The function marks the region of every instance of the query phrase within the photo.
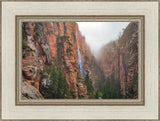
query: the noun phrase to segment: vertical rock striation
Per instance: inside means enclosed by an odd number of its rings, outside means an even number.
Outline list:
[[[77,80],[78,62],[77,57],[78,59],[77,50],[77,40],[78,42],[78,47],[79,45],[81,55],[86,52],[85,51],[85,42],[84,38],[81,34],[78,29],[78,25],[74,22],[44,22],[40,23],[36,22],[37,23],[26,22],[28,23],[23,23],[23,42],[29,49],[30,47],[30,51],[24,49],[23,52],[23,71],[23,80],[25,80],[29,83],[30,83],[38,89],[39,89],[39,83],[41,79],[40,75],[41,76],[43,72],[44,65],[52,65],[53,61],[51,60],[57,59],[58,64],[61,65],[64,72],[66,76],[67,83],[69,87],[69,89],[73,91],[73,92],[77,99],[79,94],[80,95],[85,98],[87,98],[87,88],[82,82],[78,82]],[[76,38],[76,30],[78,34]],[[81,43],[84,42],[83,44]]]

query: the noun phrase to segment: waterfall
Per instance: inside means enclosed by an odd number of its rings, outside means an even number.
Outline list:
[[[76,36],[77,48],[78,61],[78,65],[80,70],[81,76],[83,79],[85,76],[85,75],[82,63],[80,52],[77,38],[77,30],[75,25]]]

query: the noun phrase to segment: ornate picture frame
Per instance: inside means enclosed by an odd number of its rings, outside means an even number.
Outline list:
[[[17,59],[17,64],[16,72],[17,70],[16,86],[17,84],[16,91],[17,91],[16,94],[17,94],[16,99],[17,99],[16,104],[19,105],[144,105],[144,77],[143,73],[144,67],[144,32],[144,23],[145,21],[144,16],[48,16],[50,17],[44,16],[16,16],[17,25],[16,32],[17,30],[16,40],[18,40],[16,45],[17,51],[16,55]],[[129,21],[133,22],[134,21],[138,21],[139,25],[139,70],[139,89],[139,99],[119,99],[99,100],[94,100],[96,99],[90,100],[82,100],[68,99],[67,101],[63,99],[54,100],[56,99],[50,100],[39,100],[31,102],[33,101],[31,100],[21,100],[21,85],[20,87],[21,83],[21,63],[22,61],[20,57],[22,50],[19,48],[23,48],[21,46],[21,34],[18,34],[22,32],[21,28],[22,24],[21,26],[22,21],[33,21],[31,20],[35,21],[38,20],[38,21],[42,20],[43,21],[83,21],[89,21],[89,22],[93,20],[95,23],[95,21],[99,22],[114,21],[118,22],[118,21],[122,22],[123,21]]]
[[[145,120],[150,119],[159,120],[159,108],[156,106],[159,106],[159,90],[157,84],[159,85],[159,80],[158,76],[159,72],[159,47],[158,43],[159,39],[159,7],[160,3],[156,0],[131,1],[125,0],[121,0],[120,2],[115,0],[111,1],[107,0],[108,1],[89,0],[85,1],[81,0],[69,1],[70,0],[62,1],[64,0],[57,1],[53,0],[43,1],[44,0],[36,1],[26,1],[20,0],[12,1],[2,0],[1,3],[1,63],[1,116],[1,120],[10,120],[14,119],[19,120],[23,119],[24,120],[125,120],[132,120],[130,119],[139,120],[143,119]],[[21,41],[22,35],[20,34],[22,31],[21,29],[22,23],[28,21],[74,21],[105,22],[109,21],[114,22],[131,21],[135,21],[139,23],[139,48],[138,64],[139,68],[138,95],[139,95],[138,99],[117,99],[95,100],[75,100],[73,99],[69,100],[65,99],[47,100],[21,100],[21,51],[22,53]],[[8,19],[7,21],[8,16],[12,18],[12,22],[7,25]],[[9,71],[11,76],[7,76],[7,67],[9,70],[9,66],[11,66]],[[130,114],[127,116],[122,116],[123,112],[127,112]],[[44,110],[48,112],[44,117],[40,115],[45,111]],[[119,5],[125,6],[127,8],[118,9]],[[88,7],[84,9],[81,13],[79,8]],[[117,117],[113,117],[114,112],[118,113]],[[130,116],[133,109],[135,116]],[[48,116],[52,113],[57,114],[53,116]],[[154,31],[153,36],[148,34]],[[32,113],[39,110],[41,112],[35,112],[36,116]],[[31,115],[26,117],[25,112]],[[73,112],[74,116],[70,115],[69,112]],[[138,11],[134,12],[136,5]],[[153,79],[153,85],[149,80]],[[154,40],[150,42],[151,36]],[[62,110],[64,118],[60,113]],[[75,114],[75,110],[79,112],[78,114]],[[11,77],[14,78],[11,84]],[[155,29],[151,29],[151,24]],[[154,22],[153,15],[156,18]],[[14,27],[11,29],[6,29],[10,27]],[[8,88],[5,93],[5,88],[9,87]],[[72,11],[75,10],[77,5],[77,11]],[[28,13],[24,12],[28,9]],[[125,13],[125,9],[129,11]],[[105,12],[105,10],[109,10],[109,12]],[[49,7],[54,6],[54,9]],[[110,5],[114,8],[109,8]],[[100,13],[96,12],[97,9]],[[131,10],[128,10],[130,6]],[[115,11],[119,9],[119,12]],[[9,35],[5,34],[9,32]],[[148,99],[152,97],[152,100]],[[29,10],[29,5],[31,7]],[[52,10],[57,10],[55,12]],[[86,113],[84,116],[84,111]],[[102,5],[102,7],[98,6]],[[9,42],[7,46],[7,42]]]

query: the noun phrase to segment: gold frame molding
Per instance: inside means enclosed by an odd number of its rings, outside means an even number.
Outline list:
[[[31,16],[16,16],[16,56],[16,83],[16,105],[31,105],[35,106],[36,105],[43,106],[47,105],[51,106],[56,105],[72,105],[70,106],[78,105],[76,106],[83,105],[90,105],[95,106],[99,105],[110,106],[124,106],[133,105],[137,106],[144,105],[144,66],[145,68],[144,59],[144,32],[145,28],[144,30],[145,17],[143,16],[138,16],[134,15],[130,16],[98,16],[100,15],[92,16],[89,15],[85,16],[47,16],[49,15],[43,16],[38,16],[35,15]],[[139,30],[139,36],[138,59],[138,68],[139,73],[138,88],[138,99],[105,99],[101,100],[97,99],[78,99],[80,100],[72,99],[54,99],[46,100],[48,99],[40,100],[21,100],[21,77],[21,62],[22,62],[21,58],[22,52],[21,46],[22,36],[18,33],[22,33],[22,22],[26,22],[29,21],[56,21],[76,21],[101,22],[105,22],[109,21],[114,22],[122,22],[127,21],[125,22],[130,22],[135,21],[133,22],[138,22]]]
[[[160,120],[160,76],[159,78],[160,74],[160,70],[159,72],[160,68],[160,0],[0,0],[0,73],[1,71],[0,76],[0,86],[1,84],[0,89],[0,121],[104,121],[104,119],[101,120],[97,119],[86,119],[88,120],[81,119],[77,119],[79,120],[75,119],[65,120],[66,119],[62,120],[52,119],[45,120],[47,119],[41,120],[43,119],[29,119],[31,120],[25,119],[23,119],[19,120],[21,119],[6,120],[2,120],[2,107],[1,109],[2,105],[2,43],[1,45],[2,41],[2,2],[48,2],[46,1],[51,2],[64,2],[62,1],[68,2],[66,1],[71,2],[78,2],[76,1],[85,2],[97,2],[95,1],[100,2],[159,2],[158,5],[159,10],[158,13],[159,22],[158,23],[158,38],[159,42],[158,46],[159,50],[158,56],[159,54],[158,61],[158,68],[159,66],[158,72],[159,76],[158,77],[159,82],[158,83],[158,110],[159,108],[158,113],[158,120]],[[130,120],[124,119],[116,120],[115,120],[111,119],[114,121],[132,121]],[[17,102],[17,105],[29,105],[27,104],[22,104],[24,103],[18,104]],[[111,121],[110,119],[106,119],[105,121]],[[138,121],[145,121],[143,120],[135,120]],[[35,103],[31,104],[34,105],[35,105]],[[16,92],[17,94],[17,90],[15,90]],[[134,121],[134,119],[132,120]]]

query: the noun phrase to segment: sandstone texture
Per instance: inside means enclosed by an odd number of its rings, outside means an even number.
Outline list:
[[[24,81],[22,83],[22,99],[43,99],[43,97],[40,93],[35,87]]]

